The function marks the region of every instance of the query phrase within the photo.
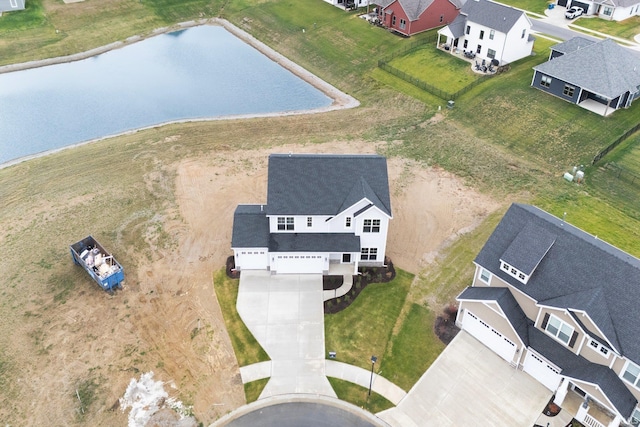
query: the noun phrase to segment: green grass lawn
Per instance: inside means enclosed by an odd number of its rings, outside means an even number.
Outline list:
[[[244,387],[246,402],[249,403],[256,401],[259,397],[270,378],[266,378],[246,383],[245,382]]]
[[[387,349],[392,332],[403,306],[414,276],[411,274],[398,269],[396,278],[389,283],[373,284],[368,285],[348,308],[338,313],[325,315],[325,347],[327,351],[335,351],[337,355],[336,360],[346,363],[369,369],[371,356],[376,355],[379,359],[379,366],[384,367],[386,363],[384,356]]]
[[[227,278],[224,268],[215,273],[214,280],[214,289],[223,314],[227,331],[230,337],[239,366],[244,366],[263,361],[269,360],[268,356],[242,321],[236,309],[236,304],[238,293],[239,280]]]
[[[479,79],[480,75],[474,73],[471,69],[470,63],[451,54],[437,49],[434,42],[411,51],[404,55],[390,61],[389,65],[414,77],[449,93],[454,93]]]
[[[609,35],[626,39],[633,41],[634,36],[640,33],[640,16],[634,16],[619,22],[617,21],[610,21],[594,17],[582,17],[575,21],[575,25],[600,32]]]
[[[544,10],[547,8],[550,1],[546,0],[502,0],[500,2],[514,7],[539,14],[544,14]]]
[[[328,377],[329,382],[336,393],[339,399],[349,402],[372,413],[376,413],[393,407],[394,405],[384,397],[373,391],[369,394],[369,390],[356,384],[336,378]]]

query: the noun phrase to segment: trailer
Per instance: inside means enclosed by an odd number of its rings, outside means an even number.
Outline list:
[[[109,252],[104,249],[91,235],[69,246],[71,255],[75,264],[83,267],[95,281],[105,290],[111,292],[115,287],[120,287],[124,279],[124,271],[122,267]]]

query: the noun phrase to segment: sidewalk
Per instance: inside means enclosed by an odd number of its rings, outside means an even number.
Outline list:
[[[351,382],[368,389],[372,377],[370,371],[362,368],[333,360],[326,360],[326,375],[332,377]],[[391,402],[396,406],[405,397],[407,393],[399,387],[380,375],[373,373],[372,390],[381,395]]]

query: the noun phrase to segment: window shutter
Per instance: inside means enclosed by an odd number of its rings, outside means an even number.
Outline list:
[[[578,332],[576,331],[574,331],[574,332],[569,343],[569,347],[572,348],[574,347],[576,341],[578,336]]]
[[[546,329],[547,324],[550,316],[549,313],[546,313],[543,319],[543,321],[541,327],[542,329]]]

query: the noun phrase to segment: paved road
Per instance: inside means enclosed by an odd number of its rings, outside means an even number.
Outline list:
[[[569,29],[569,28],[558,26],[543,20],[535,19],[531,19],[533,26],[533,30],[539,33],[545,34],[561,40],[567,40],[573,37],[578,36],[595,41],[599,40],[599,39],[590,35]]]

